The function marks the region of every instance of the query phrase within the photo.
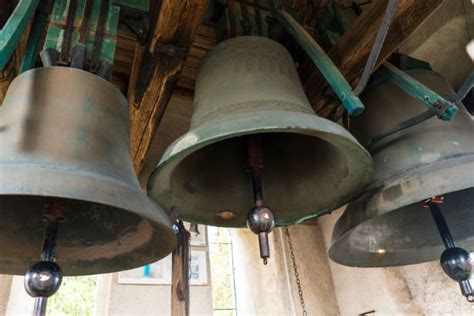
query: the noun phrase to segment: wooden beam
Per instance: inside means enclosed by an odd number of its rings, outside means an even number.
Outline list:
[[[161,10],[151,31],[151,35],[147,49],[149,54],[157,56],[157,61],[150,81],[141,99],[137,104],[135,101],[136,87],[141,61],[146,49],[137,45],[129,84],[128,97],[130,106],[131,128],[131,145],[132,155],[137,173],[140,173],[157,128],[166,108],[184,63],[184,59],[179,57],[171,57],[164,54],[156,55],[157,47],[162,44],[170,44],[188,51],[198,28],[201,23],[208,6],[208,0],[162,0]]]
[[[171,303],[171,316],[188,316],[189,314],[189,254],[190,249],[189,246],[189,232],[186,231],[182,221],[176,221],[175,224],[181,230],[178,234],[178,245],[172,253],[172,270]]]
[[[334,46],[329,50],[328,54],[349,83],[354,87],[357,83],[361,75],[377,32],[385,12],[388,0],[382,0],[380,1],[375,1],[363,12]],[[442,4],[443,0],[400,0],[394,17],[380,54],[375,68],[379,67],[401,44],[406,38]],[[304,86],[310,101],[314,108],[319,114],[324,116],[328,114],[337,102],[324,96],[324,94],[328,86],[326,82],[317,69],[313,67],[313,71],[304,82]]]

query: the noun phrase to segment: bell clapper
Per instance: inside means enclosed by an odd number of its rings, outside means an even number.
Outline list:
[[[44,216],[46,223],[42,252],[41,256],[41,260],[31,265],[25,275],[25,279],[24,283],[25,289],[30,296],[35,298],[33,315],[38,316],[45,315],[46,311],[47,299],[57,292],[61,284],[63,275],[62,270],[54,261],[55,259],[54,255],[59,225],[63,218],[63,211],[61,207],[56,204],[52,204],[49,210]]]
[[[469,302],[474,302],[474,292],[469,281],[472,273],[472,266],[470,262],[470,255],[468,251],[462,248],[457,247],[451,234],[448,227],[439,205],[443,203],[443,197],[437,196],[424,201],[424,206],[430,208],[431,213],[446,249],[442,254],[440,259],[440,263],[443,270],[450,278],[458,282],[461,288],[461,292]]]
[[[261,171],[263,168],[263,154],[262,139],[261,135],[253,135],[248,137],[248,164],[251,174],[255,205],[249,212],[247,216],[247,226],[252,232],[258,235],[259,240],[260,256],[263,260],[263,263],[266,265],[270,256],[270,251],[268,235],[271,232],[275,225],[274,215],[270,209],[264,206],[263,197],[263,189],[261,179]]]

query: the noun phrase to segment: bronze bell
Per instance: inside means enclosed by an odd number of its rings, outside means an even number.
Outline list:
[[[337,222],[333,234],[333,242],[329,252],[331,259],[344,265],[364,267],[380,267],[413,264],[438,259],[445,248],[429,209],[423,205],[423,201],[435,196],[444,196],[444,202],[440,205],[449,228],[456,243],[469,250],[474,250],[474,123],[470,115],[462,105],[458,103],[459,111],[451,121],[447,122],[433,118],[383,138],[369,146],[375,162],[374,179],[362,195],[350,203],[345,212]],[[427,110],[420,102],[406,94],[392,82],[382,81],[367,89],[361,98],[368,108],[362,116],[351,120],[351,132],[364,144],[399,123],[414,117]],[[428,70],[412,70],[409,74],[440,94],[446,96],[454,96],[454,92],[444,78]]]
[[[157,260],[167,255],[176,245],[170,222],[165,213],[144,194],[135,175],[129,149],[129,122],[127,102],[121,93],[112,84],[93,74],[71,68],[53,67],[36,69],[21,74],[11,83],[0,112],[0,206],[2,217],[0,224],[0,274],[23,274],[31,264],[39,259],[43,241],[45,222],[43,217],[52,206],[62,208],[63,216],[59,229],[56,248],[56,261],[62,268],[65,275],[79,275],[111,272],[137,267]]]
[[[242,36],[218,44],[208,55],[200,68],[196,83],[193,112],[190,131],[170,145],[148,181],[149,195],[167,210],[177,207],[180,217],[187,221],[217,226],[242,227],[246,225],[247,215],[255,205],[247,163],[247,137],[261,136],[264,160],[261,178],[265,194],[265,205],[273,211],[276,225],[293,224],[328,212],[346,203],[363,189],[370,179],[372,168],[372,158],[348,131],[336,124],[315,114],[308,102],[289,52],[278,43],[267,38],[252,36]]]

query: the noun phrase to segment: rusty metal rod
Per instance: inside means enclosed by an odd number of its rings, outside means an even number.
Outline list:
[[[429,207],[434,221],[436,225],[443,243],[447,249],[456,247],[454,240],[444,217],[438,204],[434,202],[430,201],[426,203]]]
[[[42,316],[46,315],[47,302],[48,298],[44,297],[36,297],[34,303],[33,316]]]
[[[44,216],[44,218],[46,221],[42,251],[41,256],[41,261],[49,261],[53,262],[55,257],[55,250],[59,227],[60,222],[63,220],[63,207],[60,201],[58,204],[55,200],[49,206],[49,208]],[[33,316],[43,316],[46,314],[46,310],[48,298],[46,297],[36,297],[34,303]]]

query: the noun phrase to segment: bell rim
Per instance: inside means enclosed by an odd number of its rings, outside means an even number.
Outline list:
[[[457,174],[463,174],[467,170],[474,170],[474,153],[437,162],[411,170],[409,179],[414,179],[418,176],[422,177],[424,184],[417,186],[422,189],[419,196],[403,194],[401,196],[406,197],[403,203],[398,202],[398,208],[395,203],[385,209],[376,209],[377,202],[382,203],[383,194],[387,192],[382,183],[376,189],[371,183],[361,195],[348,204],[342,215],[337,220],[333,230],[330,247],[328,252],[330,259],[342,265],[365,268],[374,267],[390,267],[415,264],[437,260],[444,249],[441,238],[437,246],[426,247],[427,251],[435,254],[425,254],[419,257],[407,255],[399,251],[391,252],[391,259],[385,261],[381,264],[376,264],[373,258],[378,254],[365,250],[358,250],[349,256],[340,249],[345,247],[346,241],[356,228],[365,223],[393,212],[397,212],[405,207],[424,200],[433,196],[444,195],[467,189],[474,188],[474,178],[464,177],[459,177],[460,180],[450,182],[446,188],[434,184],[443,174],[447,177]],[[397,185],[402,185],[408,181],[400,174],[390,182],[389,189]],[[358,217],[359,212],[363,214],[363,209],[379,213],[378,215]],[[363,259],[353,260],[359,254]],[[404,258],[392,259],[399,255]],[[464,239],[456,242],[463,244]],[[474,250],[474,242],[472,244],[471,250]],[[376,194],[371,193],[377,189]],[[415,254],[421,252],[414,250]]]
[[[179,205],[169,205],[169,199],[163,199],[162,195],[170,191],[170,177],[163,174],[171,173],[176,166],[187,157],[205,147],[218,142],[236,137],[259,133],[276,133],[280,132],[318,137],[331,143],[344,153],[345,157],[358,161],[358,167],[353,168],[359,175],[353,177],[359,179],[353,190],[353,194],[336,205],[315,212],[294,223],[300,223],[330,212],[347,203],[364,189],[370,182],[373,169],[373,160],[367,150],[344,128],[336,123],[313,114],[287,111],[255,111],[250,114],[244,113],[220,120],[210,121],[205,124],[200,125],[189,131],[174,141],[167,149],[148,179],[147,188],[148,195],[154,200],[169,209],[173,206],[179,207]],[[285,226],[292,223],[279,221],[276,226]],[[238,225],[230,225],[224,227],[246,227],[245,222]],[[223,129],[222,125],[226,126],[227,132],[223,133],[215,132]],[[272,124],[263,124],[261,123],[273,119]],[[209,134],[205,138],[197,136]],[[229,128],[228,124],[232,124],[234,128]],[[200,224],[211,224],[206,221]]]
[[[175,248],[177,241],[171,227],[171,222],[159,205],[152,200],[141,190],[136,190],[132,186],[108,177],[96,176],[92,174],[83,174],[73,173],[74,179],[82,178],[79,182],[86,181],[98,188],[107,188],[100,190],[90,190],[81,195],[81,191],[70,186],[66,190],[64,184],[49,185],[46,189],[42,179],[56,179],[58,174],[64,175],[65,171],[60,169],[52,170],[37,167],[29,168],[22,166],[21,170],[12,166],[8,168],[0,168],[1,178],[9,179],[9,181],[0,181],[0,198],[19,196],[58,198],[73,201],[82,201],[107,206],[118,210],[136,215],[151,224],[154,235],[145,245],[124,253],[117,252],[112,258],[97,258],[98,263],[80,257],[73,259],[64,260],[58,248],[58,256],[56,261],[62,268],[65,276],[74,276],[116,272],[136,268],[154,262],[167,256]],[[0,259],[1,272],[16,275],[22,275],[35,260],[29,260],[25,258],[15,261],[14,267]],[[150,247],[156,251],[148,259],[137,262],[133,265],[121,265],[116,262],[126,262],[126,259],[141,251],[145,247]],[[10,174],[18,175],[18,172],[23,172],[29,175],[31,180],[26,185],[22,180],[17,181]],[[113,199],[118,196],[123,197],[120,202]],[[104,264],[103,260],[115,262],[112,264]],[[74,197],[65,191],[74,191]],[[84,265],[81,264],[81,260],[88,263]],[[163,239],[169,243],[162,243]],[[18,188],[22,189],[21,193]]]

